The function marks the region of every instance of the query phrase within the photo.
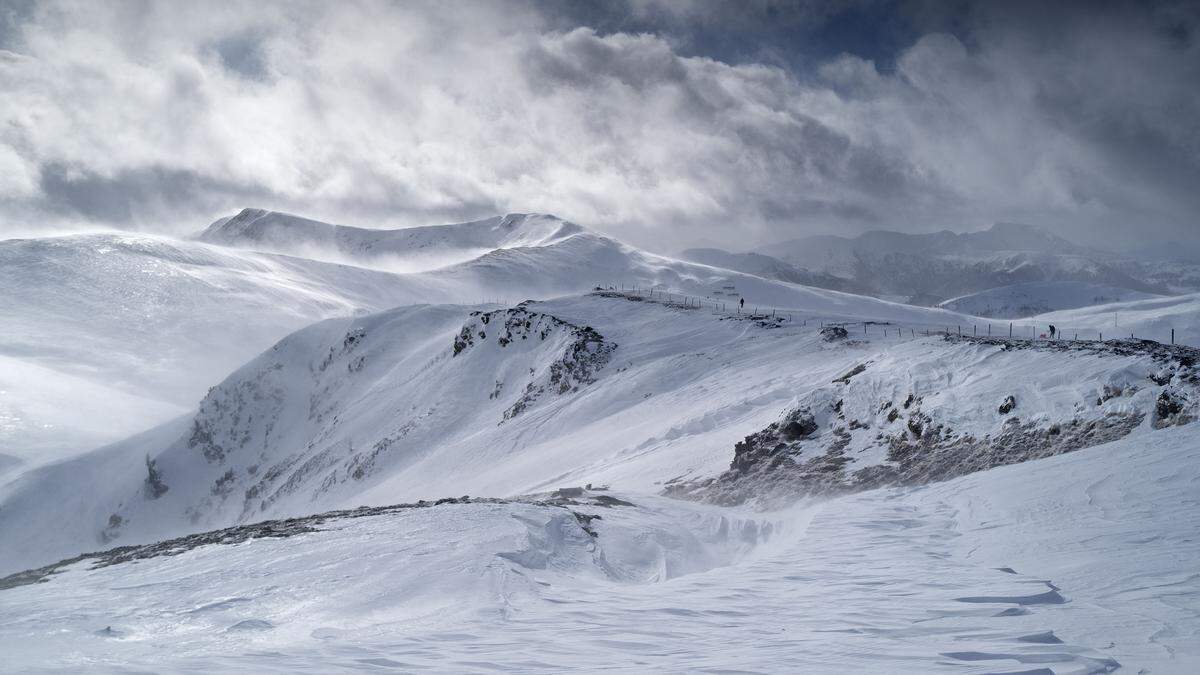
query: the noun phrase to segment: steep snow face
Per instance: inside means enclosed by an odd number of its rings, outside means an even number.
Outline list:
[[[598,507],[591,493],[567,508],[525,503],[457,503],[358,517],[332,516],[292,535],[178,547],[171,554],[93,568],[94,558],[67,566],[44,583],[0,589],[0,637],[7,665],[15,670],[237,670],[297,672],[374,668],[443,672],[595,672],[698,671],[805,672],[817,664],[822,672],[957,673],[1034,672],[1195,672],[1200,665],[1199,579],[1188,566],[1200,555],[1194,488],[1200,477],[1200,450],[1186,428],[990,471],[919,489],[883,490],[844,496],[774,514],[756,514],[616,492],[627,506]]]
[[[284,335],[318,319],[381,309],[421,295],[418,284],[394,275],[303,260],[250,253],[157,237],[115,234],[0,241],[0,364],[0,451],[33,463],[51,460],[129,435],[187,411],[208,386]]]
[[[334,225],[283,213],[247,208],[235,216],[216,221],[196,237],[201,241],[256,250],[294,255],[333,262],[362,265],[403,272],[423,271],[471,259],[495,249],[544,246],[584,230],[577,225],[545,214],[510,214],[466,223],[387,230],[369,229]]]
[[[1074,281],[1053,281],[1049,282],[1034,282],[1000,287],[951,299],[941,303],[940,307],[953,311],[981,317],[1002,318],[1023,318],[1054,311],[1101,305],[1123,301],[1150,299],[1153,295],[1121,288]]]

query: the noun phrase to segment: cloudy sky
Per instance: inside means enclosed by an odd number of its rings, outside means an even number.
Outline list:
[[[548,211],[659,251],[709,243],[736,249],[814,233],[981,228],[999,220],[1032,223],[1090,243],[1126,246],[1151,238],[1200,239],[1200,3],[827,2],[660,0],[387,2],[380,0],[325,2],[40,2],[0,0],[0,234],[90,226],[186,233],[248,205],[369,227],[453,222],[510,211]]]

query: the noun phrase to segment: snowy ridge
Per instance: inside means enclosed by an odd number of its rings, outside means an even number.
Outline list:
[[[353,264],[390,267],[405,265],[412,272],[466,260],[496,249],[544,246],[584,231],[582,227],[545,214],[510,214],[464,223],[397,229],[368,229],[331,224],[278,212],[247,208],[234,216],[217,220],[195,238],[201,241],[217,244]]]
[[[196,242],[126,234],[80,235],[0,242],[0,311],[10,317],[0,342],[0,453],[17,459],[0,464],[0,470],[32,466],[77,454],[186,413],[206,388],[291,331],[323,318],[361,314],[414,303],[480,303],[484,298],[536,299],[586,291],[597,284],[616,282],[663,287],[704,297],[734,284],[753,301],[822,312],[951,321],[954,316],[770,280],[718,268],[654,256],[547,216],[529,216],[423,229],[430,256],[448,251],[439,240],[494,242],[499,236],[513,248],[493,249],[433,271],[399,274]]]
[[[32,473],[5,488],[0,506],[0,539],[41,530],[36,546],[5,553],[0,568],[10,570],[77,553],[81,542],[134,543],[269,517],[302,515],[326,509],[473,494],[506,497],[573,483],[609,483],[652,493],[663,490],[726,503],[744,501],[749,489],[765,504],[811,492],[940,479],[994,465],[992,438],[1004,446],[1054,438],[1020,460],[1100,443],[1133,431],[1190,421],[1199,402],[1184,352],[1158,352],[1098,343],[1042,343],[926,338],[896,342],[883,337],[832,340],[820,329],[659,304],[633,295],[600,293],[486,312],[448,306],[404,307],[371,316],[322,322],[289,337],[211,390],[192,417],[125,443]],[[787,431],[791,438],[741,449],[736,440],[801,411],[812,416],[815,429]],[[1163,394],[1174,412],[1155,413]],[[74,476],[105,476],[83,487]],[[1012,395],[1016,411],[997,412]],[[47,497],[60,491],[70,494],[62,503]],[[734,476],[721,478],[734,458]]]

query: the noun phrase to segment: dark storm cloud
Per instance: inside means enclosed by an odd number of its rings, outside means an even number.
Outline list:
[[[820,231],[965,229],[1005,220],[1029,222],[1120,245],[1148,237],[1195,239],[1200,202],[1200,55],[1197,6],[1189,3],[990,3],[851,0],[844,2],[621,0],[610,2],[468,2],[226,3],[194,7],[179,3],[0,2],[0,232],[10,224],[99,222],[126,227],[190,229],[249,204],[366,226],[462,220],[505,210],[554,212],[644,245],[669,249],[703,239],[736,247]]]

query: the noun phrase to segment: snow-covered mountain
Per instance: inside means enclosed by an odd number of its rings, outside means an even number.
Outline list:
[[[944,341],[894,324],[866,325],[862,337],[812,325],[663,304],[661,299],[606,292],[486,311],[453,306],[410,306],[368,316],[330,320],[297,332],[252,361],[210,391],[193,415],[100,451],[29,473],[0,494],[0,541],[41,531],[34,544],[0,555],[3,568],[22,567],[107,543],[142,542],[192,531],[334,508],[471,494],[515,496],[571,484],[608,483],[644,492],[670,491],[727,501],[744,489],[741,469],[784,460],[821,471],[823,491],[876,480],[886,471],[917,470],[894,460],[893,446],[937,427],[937,440],[971,453],[992,453],[965,440],[990,436],[1045,453],[1087,445],[1072,432],[1079,425],[1094,439],[1119,438],[1151,418],[1158,395],[1173,385],[1172,357],[1147,350],[1111,350],[1094,343],[1014,350],[1006,343]],[[809,430],[782,443],[751,444],[735,451],[738,441],[783,419]],[[1181,383],[1178,398],[1189,412],[1200,400]],[[732,456],[739,469],[729,482],[705,483],[729,469]],[[1066,426],[1069,431],[1045,446],[1046,428]],[[1022,409],[1014,415],[996,412],[1011,396]],[[937,310],[906,309],[930,321],[942,316]],[[887,304],[862,298],[858,311]]]
[[[0,420],[5,431],[40,399],[47,419],[72,421],[54,405],[66,401],[85,432],[125,435],[114,443],[52,462],[0,458],[0,633],[14,667],[285,670],[339,668],[589,670],[616,652],[638,655],[637,669],[798,669],[820,661],[835,671],[994,672],[1051,664],[1057,673],[1193,665],[1200,582],[1178,564],[1200,554],[1188,496],[1194,477],[1193,421],[1200,415],[1200,352],[1148,333],[1177,325],[1179,343],[1200,346],[1200,306],[1194,296],[1144,299],[1031,317],[1007,337],[1008,323],[802,285],[714,264],[762,265],[755,256],[704,263],[657,256],[549,216],[514,216],[385,236],[370,247],[360,231],[274,214],[245,212],[211,227],[201,242],[118,234],[0,242],[3,314],[20,318],[0,331],[0,362],[22,408]],[[1114,307],[1146,340],[1072,340],[1071,326],[1104,321]],[[291,226],[302,247],[336,251],[339,264],[254,249],[285,240]],[[1053,320],[1068,340],[1029,339]],[[1041,293],[1057,299],[1073,286],[1056,282]]]
[[[761,253],[733,253],[715,248],[694,248],[685,250],[680,253],[681,259],[721,268],[736,270],[757,276],[808,286],[859,294],[869,294],[871,289],[863,287],[851,280],[825,273],[815,273]]]
[[[260,254],[153,236],[121,234],[97,234],[0,241],[0,392],[0,452],[33,463],[51,460],[122,438],[187,411],[208,386],[286,334],[319,319],[380,310],[419,297],[413,281],[385,273],[280,256]]]
[[[488,662],[540,670],[580,669],[641,629],[629,617],[669,607],[664,618],[687,616],[686,643],[710,640],[715,648],[645,656],[658,665],[792,663],[842,652],[821,639],[777,653],[742,620],[720,631],[736,613],[765,612],[790,633],[815,636],[842,624],[908,653],[915,671],[1052,662],[1072,673],[1193,658],[1187,639],[1158,634],[1167,617],[1183,636],[1197,627],[1195,616],[1164,610],[1153,594],[1121,590],[1170,582],[1174,593],[1200,598],[1200,581],[1178,577],[1177,559],[1196,550],[1193,521],[1160,507],[1185,502],[1195,465],[1190,423],[1200,411],[1195,350],[1131,341],[1059,342],[920,335],[892,323],[826,327],[718,312],[635,293],[604,292],[496,309],[422,305],[321,322],[284,339],[213,388],[190,417],[73,460],[38,469],[0,490],[0,541],[26,543],[0,549],[0,571],[51,566],[0,580],[0,637],[33,636],[15,652],[18,663],[86,655],[170,669],[200,664],[217,633],[244,653],[265,654],[320,636],[303,657],[309,665],[345,659],[453,670],[479,654],[416,645],[443,632],[488,641]],[[486,639],[521,625],[542,638],[586,624],[597,642],[518,657],[513,642]],[[27,584],[41,579],[77,609],[57,637],[43,630],[53,614]],[[124,594],[157,580],[171,582],[151,607]],[[289,657],[248,656],[229,667],[292,667]],[[249,526],[266,518],[301,516],[363,505],[380,507]],[[54,564],[82,550],[144,545]],[[841,655],[837,665],[870,667],[871,658]],[[236,528],[152,545],[157,540],[229,526]],[[97,633],[96,646],[80,646],[78,632]],[[179,650],[143,652],[147,639]],[[789,506],[801,495],[824,495],[823,501]],[[887,305],[863,298],[856,311]],[[814,619],[808,606],[836,607]],[[1102,558],[1102,571],[1078,561]],[[117,617],[108,607],[135,606]]]
[[[494,245],[484,253],[425,272],[401,274],[309,259],[199,242],[130,234],[97,234],[0,241],[0,312],[8,319],[0,336],[0,472],[66,456],[133,434],[185,412],[210,385],[288,333],[314,321],[416,303],[476,303],[492,299],[512,302],[581,292],[598,285],[655,286],[698,297],[717,295],[730,303],[743,296],[753,305],[805,309],[831,316],[862,311],[874,317],[916,320],[928,315],[906,307],[798,286],[719,268],[652,255],[551,216],[503,216],[479,222],[386,233],[378,247],[355,237],[365,232],[277,214],[246,211],[209,229],[211,233],[247,232],[285,239],[294,225],[297,241],[349,241],[343,252],[387,250],[399,255],[407,244],[424,256],[448,260]],[[936,321],[954,321],[948,312]]]
[[[370,229],[330,224],[292,215],[248,207],[234,216],[217,220],[196,237],[200,241],[255,250],[302,256],[315,259],[385,268],[395,271],[421,271],[468,260],[498,249],[538,247],[557,242],[584,230],[578,225],[545,214],[511,214],[463,223],[399,229]]]
[[[785,262],[817,274],[829,274],[854,281],[873,295],[931,306],[955,297],[1013,285],[1043,282],[1078,282],[1152,294],[1200,290],[1194,271],[1185,264],[1127,260],[1113,254],[1080,246],[1031,226],[1000,223],[980,232],[915,234],[883,231],[869,232],[854,238],[825,235],[787,241],[761,248],[759,252],[778,257]]]
[[[1059,282],[1033,282],[1000,287],[947,300],[938,306],[954,311],[981,317],[1004,318],[1018,318],[1029,317],[1053,311],[1089,307],[1123,301],[1150,299],[1156,297],[1150,294],[1125,289],[1082,282],[1063,281]]]

